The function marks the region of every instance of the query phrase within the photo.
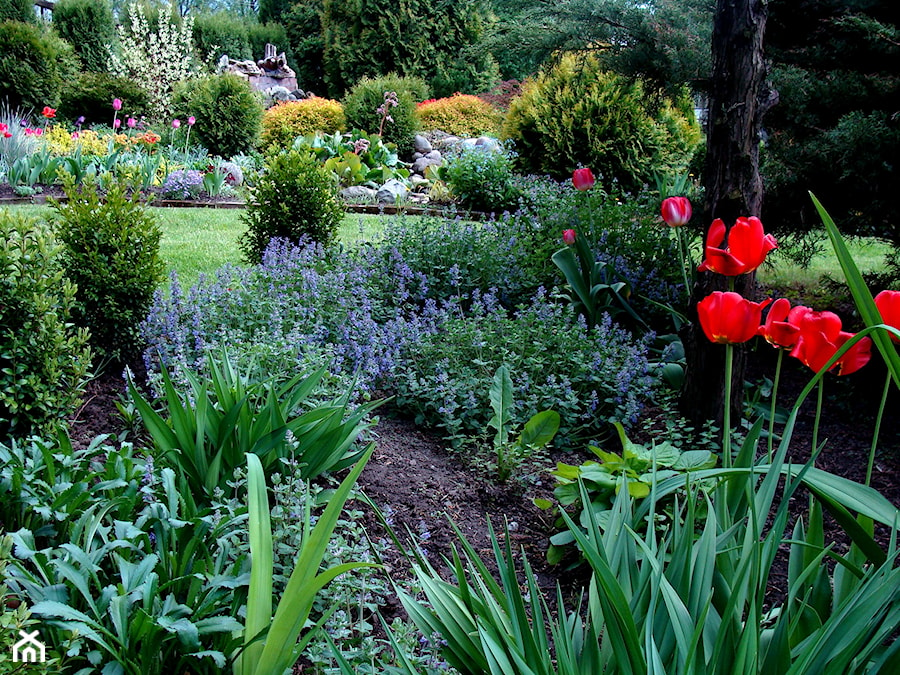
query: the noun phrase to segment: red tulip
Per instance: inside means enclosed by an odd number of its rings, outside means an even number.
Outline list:
[[[43,109],[42,114],[45,118],[49,119],[54,118],[56,114],[56,110],[46,105]]]
[[[685,197],[669,197],[662,202],[661,209],[661,214],[664,221],[671,227],[676,227],[685,225],[690,219],[692,215],[692,209],[690,201]]]
[[[595,179],[590,168],[583,168],[573,171],[572,181],[575,188],[580,191],[585,191],[590,189],[595,184]]]
[[[882,318],[882,322],[890,326],[900,329],[900,291],[885,290],[876,295],[874,300]],[[891,333],[891,339],[895,342],[900,342],[900,338]]]
[[[564,230],[562,235],[563,241],[567,245],[571,245],[575,243],[576,233],[574,229],[568,229]]]
[[[714,219],[708,233],[704,260],[699,267],[699,271],[711,271],[727,276],[737,276],[751,272],[758,268],[765,259],[768,252],[777,247],[777,242],[771,234],[765,234],[760,220],[755,217],[740,217],[728,233],[728,246],[724,249],[719,248],[725,239],[726,229],[722,219]]]
[[[815,372],[819,372],[835,354],[854,334],[843,331],[840,318],[832,312],[807,310],[800,318],[798,339],[790,355],[797,358]],[[831,368],[837,368],[837,375],[848,375],[862,368],[870,360],[872,341],[868,338],[863,338],[845,353]]]
[[[764,325],[760,327],[759,332],[770,344],[777,348],[792,349],[798,338],[800,321],[805,314],[812,310],[803,306],[790,307],[790,302],[784,298],[778,298],[774,303],[769,311]]]
[[[738,293],[716,291],[698,303],[697,309],[701,326],[706,336],[713,342],[724,344],[733,344],[746,342],[758,334],[760,325],[762,309],[773,301],[768,299],[760,303],[751,302]]]

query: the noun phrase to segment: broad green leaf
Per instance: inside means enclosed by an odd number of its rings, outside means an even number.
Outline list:
[[[541,448],[547,445],[552,441],[560,426],[560,415],[556,411],[550,410],[545,410],[534,415],[525,425],[521,434],[519,441],[524,446]]]

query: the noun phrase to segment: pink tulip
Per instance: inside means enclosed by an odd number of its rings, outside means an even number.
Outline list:
[[[115,119],[113,125],[114,129],[119,129],[121,125],[121,120],[119,119]]]
[[[129,116],[126,123],[128,128],[132,129],[135,128],[136,124],[136,120],[134,118],[130,117]]]
[[[122,103],[121,99],[115,98],[114,97],[112,104],[113,109],[118,112],[119,111],[120,111],[122,107]]]
[[[194,116],[190,116],[189,118],[188,116],[187,122],[188,126],[192,126],[195,124],[196,120]]]
[[[176,129],[180,128],[181,124],[180,120],[176,118],[177,119],[173,119],[172,124],[172,129]]]
[[[685,197],[670,197],[662,201],[661,212],[663,220],[671,227],[677,227],[685,225],[690,220],[692,213],[692,208],[689,200]]]

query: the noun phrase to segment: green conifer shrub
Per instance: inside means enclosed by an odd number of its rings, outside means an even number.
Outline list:
[[[212,154],[227,158],[254,150],[259,138],[263,110],[259,95],[252,90],[247,80],[233,74],[220,74],[207,76],[177,87],[173,96],[173,107],[176,116],[183,120],[193,116],[196,120],[193,130],[194,138]]]
[[[109,0],[59,0],[53,7],[53,25],[58,34],[70,44],[79,57],[84,70],[97,73],[105,73],[108,67],[109,49],[115,42],[115,22]]]
[[[416,112],[416,103],[428,98],[429,90],[427,84],[420,78],[399,76],[395,74],[372,79],[365,77],[357,83],[343,99],[344,111],[347,129],[359,129],[371,134],[382,130],[382,138],[385,143],[394,143],[401,155],[411,153],[414,135],[421,127]],[[382,127],[382,114],[377,111],[384,103],[387,92],[395,92],[397,96],[398,106],[390,108],[387,112],[392,119],[387,120]]]
[[[100,358],[120,360],[131,356],[138,345],[138,326],[145,317],[155,290],[162,278],[164,267],[159,252],[161,233],[154,216],[139,201],[140,195],[136,190],[130,197],[121,181],[111,181],[108,189],[102,197],[95,182],[87,180],[77,187],[70,175],[65,175],[64,185],[67,201],[54,203],[57,235],[63,245],[62,261],[67,277],[77,285],[75,309],[73,315],[77,324],[88,328],[91,333],[91,343]]]
[[[635,190],[652,180],[654,172],[681,173],[686,169],[701,138],[700,128],[693,117],[690,100],[686,93],[676,102],[651,91],[638,79],[628,79],[602,70],[596,58],[568,55],[557,64],[524,84],[521,95],[512,102],[505,121],[503,135],[514,142],[518,158],[517,167],[524,172],[567,178],[581,165],[589,167],[607,181],[616,180],[624,190]]]

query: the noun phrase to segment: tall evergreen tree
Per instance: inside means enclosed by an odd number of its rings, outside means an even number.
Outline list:
[[[767,221],[784,228],[817,227],[820,222],[806,192],[814,191],[845,231],[882,236],[900,245],[900,209],[896,197],[900,189],[900,22],[896,0],[770,0],[771,17],[766,51],[773,64],[772,80],[780,95],[780,102],[766,119],[768,138],[763,156],[767,192],[765,211]]]
[[[481,40],[489,7],[487,0],[407,0],[399,3],[394,0],[325,0],[322,13],[324,78],[330,96],[338,97],[364,76],[375,77],[392,71],[400,75],[421,77],[431,84],[435,95],[444,96],[459,90],[472,92],[487,89],[500,74],[489,55],[468,55],[467,48]]]

